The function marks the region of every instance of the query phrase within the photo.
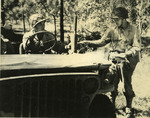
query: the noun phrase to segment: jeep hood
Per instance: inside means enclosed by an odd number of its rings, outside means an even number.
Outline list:
[[[101,55],[94,53],[88,53],[86,54],[80,54],[62,55],[57,55],[51,54],[47,55],[47,54],[40,55],[36,54],[22,55],[1,55],[0,60],[0,66],[1,70],[5,70],[26,69],[37,69],[41,68],[45,69],[62,68],[69,68],[67,67],[74,68],[90,66],[96,66],[100,64],[104,65],[108,65],[112,63],[106,59],[104,59]]]

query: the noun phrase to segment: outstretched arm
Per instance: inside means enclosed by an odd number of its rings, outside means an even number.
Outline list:
[[[87,41],[82,41],[78,43],[85,44],[86,44],[91,47],[95,46],[98,47],[102,47],[106,45],[109,41],[100,39],[99,40],[95,40],[89,41],[85,40]]]
[[[93,47],[94,46],[99,47],[103,47],[104,46],[111,41],[110,36],[109,38],[110,32],[110,30],[108,30],[103,36],[101,39],[97,40],[87,41],[87,40],[79,42],[79,44],[87,44],[89,46]]]

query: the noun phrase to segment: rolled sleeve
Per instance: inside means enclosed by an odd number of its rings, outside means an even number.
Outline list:
[[[25,49],[26,50],[28,46],[29,46],[31,41],[30,42],[30,37],[35,33],[31,32],[27,32],[29,33],[25,33],[22,40],[24,50]]]
[[[138,30],[136,28],[135,31],[135,35],[134,33],[133,43],[131,47],[127,52],[128,55],[132,54],[133,56],[137,54],[141,49],[140,42],[141,38],[140,40],[140,34]]]

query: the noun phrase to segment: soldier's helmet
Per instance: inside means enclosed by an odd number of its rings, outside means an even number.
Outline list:
[[[47,20],[45,19],[44,18],[42,14],[34,14],[30,16],[30,24],[33,28],[38,24],[42,22],[45,22]]]
[[[123,19],[127,19],[128,17],[128,10],[123,7],[119,7],[115,8],[112,12],[112,16],[110,17],[114,18],[118,17]]]

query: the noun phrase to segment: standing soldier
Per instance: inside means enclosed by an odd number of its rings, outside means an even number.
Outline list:
[[[140,41],[139,34],[137,28],[130,24],[127,20],[128,16],[128,12],[125,8],[121,7],[118,7],[113,10],[111,17],[114,22],[116,25],[116,27],[114,28],[110,28],[100,40],[90,41],[85,41],[79,42],[85,44],[86,44],[90,46],[95,46],[100,47],[104,46],[109,43],[110,47],[110,56],[112,52],[113,53],[117,54],[117,56],[123,57],[128,59],[129,63],[124,64],[123,67],[124,83],[124,87],[125,91],[124,94],[126,98],[127,104],[125,110],[126,114],[128,117],[132,116],[132,101],[134,96],[135,98],[135,94],[132,88],[132,82],[131,84],[133,72],[139,60],[139,54],[140,48],[139,39]],[[119,77],[118,80],[114,81],[114,84],[115,88],[112,94],[113,103],[115,103],[115,100],[118,93],[117,88],[118,90]]]

